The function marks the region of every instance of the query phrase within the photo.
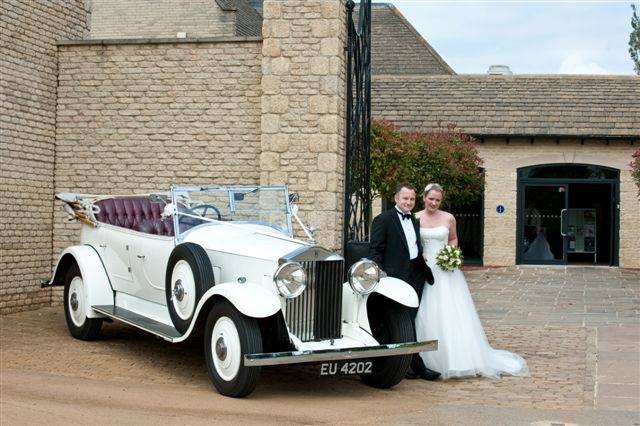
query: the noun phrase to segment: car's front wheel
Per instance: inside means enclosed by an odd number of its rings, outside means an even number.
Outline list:
[[[262,342],[260,329],[256,319],[245,316],[226,300],[221,300],[214,305],[207,318],[205,332],[205,352],[209,376],[214,386],[221,394],[232,397],[243,397],[252,392],[257,384],[260,375],[261,367],[244,367],[244,354],[262,353]]]
[[[370,323],[373,336],[382,344],[411,342],[415,339],[411,315],[409,309],[395,303],[391,302],[384,304],[378,304],[369,314]],[[405,376],[411,363],[412,355],[399,355],[397,356],[376,358],[372,359],[373,365],[371,375],[362,375],[361,378],[363,382],[370,386],[384,389],[389,388],[399,383]]]
[[[102,318],[90,318],[86,316],[87,309],[86,284],[84,281],[78,265],[74,263],[69,269],[65,277],[64,296],[65,319],[70,333],[74,338],[82,340],[93,340],[98,337],[102,323]]]

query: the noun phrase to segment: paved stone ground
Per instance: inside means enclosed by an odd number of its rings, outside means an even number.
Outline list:
[[[506,377],[500,380],[477,378],[444,382],[404,381],[390,392],[364,387],[357,378],[319,378],[313,367],[265,367],[260,384],[251,397],[240,401],[222,397],[212,391],[206,372],[202,346],[199,341],[173,345],[121,324],[105,324],[101,341],[80,342],[68,336],[61,306],[0,317],[0,421],[2,425],[46,420],[50,423],[167,423],[192,424],[219,423],[368,423],[585,424],[640,424],[640,272],[606,268],[511,267],[467,272],[468,282],[492,347],[514,351],[526,358],[532,375],[526,378]]]

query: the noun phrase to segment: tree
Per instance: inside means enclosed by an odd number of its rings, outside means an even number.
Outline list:
[[[630,4],[633,11],[631,22],[632,30],[630,34],[629,43],[629,52],[632,59],[634,63],[634,69],[636,74],[640,75],[640,18],[638,17],[635,4]]]
[[[445,188],[447,202],[462,204],[474,201],[482,191],[484,184],[484,177],[481,169],[482,163],[471,137],[459,131],[453,124],[431,133],[401,132],[388,120],[374,120],[372,127],[372,145],[371,150],[372,168],[371,175],[373,193],[387,200],[392,200],[396,184],[403,181],[408,181],[414,184],[419,192],[429,182],[437,182]]]
[[[631,170],[634,181],[635,180],[636,184],[638,187],[638,194],[640,197],[640,148],[638,149],[637,149],[633,155],[634,159],[631,163],[632,170]]]

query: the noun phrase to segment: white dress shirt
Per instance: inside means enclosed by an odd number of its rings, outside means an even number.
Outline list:
[[[402,216],[404,213],[396,207],[396,210],[403,229],[409,250],[409,256],[410,260],[415,259],[418,255],[418,251],[417,238],[412,219],[403,219]]]

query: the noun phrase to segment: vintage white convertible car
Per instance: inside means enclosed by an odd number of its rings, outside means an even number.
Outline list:
[[[407,283],[390,277],[383,277],[375,263],[362,259],[353,264],[345,276],[345,260],[340,256],[315,244],[312,231],[299,220],[295,206],[285,186],[172,186],[169,192],[134,196],[102,196],[79,194],[58,194],[71,219],[82,222],[81,244],[69,247],[61,254],[52,278],[43,282],[43,286],[64,285],[64,305],[66,321],[72,337],[84,340],[97,338],[104,318],[118,320],[152,333],[170,342],[180,342],[192,336],[204,336],[207,366],[212,383],[221,394],[236,397],[248,395],[256,386],[262,366],[303,363],[319,364],[320,375],[359,374],[364,382],[374,387],[387,388],[397,384],[406,374],[412,353],[437,349],[437,341],[415,342],[410,309],[418,306],[417,295]],[[309,242],[293,238],[293,219],[309,237]]]

